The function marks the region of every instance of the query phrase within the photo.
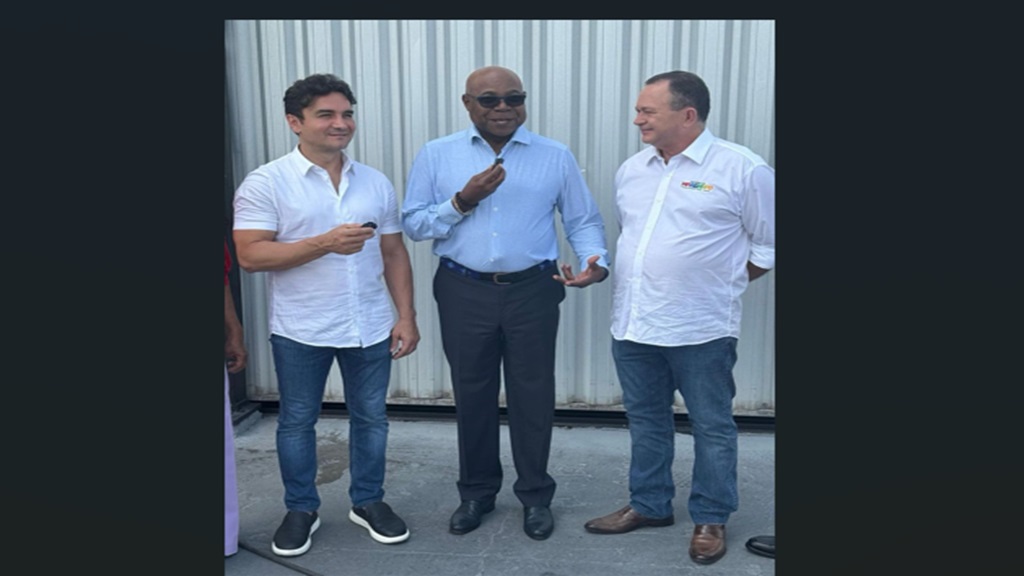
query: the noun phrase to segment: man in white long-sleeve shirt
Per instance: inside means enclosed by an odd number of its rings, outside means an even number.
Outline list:
[[[618,534],[641,528],[673,525],[674,391],[681,392],[693,428],[694,456],[688,511],[695,526],[688,551],[693,562],[711,564],[726,554],[725,524],[737,507],[737,429],[731,409],[736,387],[732,376],[741,321],[741,297],[749,282],[774,268],[774,169],[748,148],[716,137],[704,126],[710,107],[709,89],[696,74],[676,70],[649,78],[637,99],[635,123],[648,146],[622,163],[615,176],[615,197],[620,228],[613,281],[612,351],[621,384],[631,437],[630,502],[622,509],[584,524],[591,533]]]

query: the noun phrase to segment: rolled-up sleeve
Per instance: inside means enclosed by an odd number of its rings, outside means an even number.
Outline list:
[[[749,259],[752,264],[764,269],[773,269],[775,265],[775,171],[770,166],[762,164],[754,167],[749,173],[742,213],[743,225],[751,239],[751,253]]]

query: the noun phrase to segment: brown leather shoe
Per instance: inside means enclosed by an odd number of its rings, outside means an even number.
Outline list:
[[[621,509],[605,516],[588,521],[584,527],[587,532],[602,534],[619,534],[629,532],[638,528],[647,526],[652,527],[660,527],[674,525],[674,515],[657,519],[645,517],[634,510],[632,506],[628,505]]]
[[[694,529],[689,549],[689,555],[694,562],[701,564],[712,564],[726,554],[725,529],[725,524],[697,524]]]

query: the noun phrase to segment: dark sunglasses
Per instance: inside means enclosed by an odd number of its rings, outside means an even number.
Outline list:
[[[473,97],[480,105],[486,108],[493,108],[498,106],[499,102],[504,101],[508,106],[513,107],[520,106],[524,104],[526,98],[526,94],[514,94],[505,96],[487,95]]]

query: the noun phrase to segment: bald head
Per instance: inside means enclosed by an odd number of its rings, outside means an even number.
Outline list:
[[[507,86],[514,85],[518,90],[522,91],[522,84],[521,80],[517,74],[511,70],[503,67],[495,66],[486,66],[473,71],[467,78],[466,83],[466,94],[478,94],[484,90],[480,87],[489,86],[496,83]]]

